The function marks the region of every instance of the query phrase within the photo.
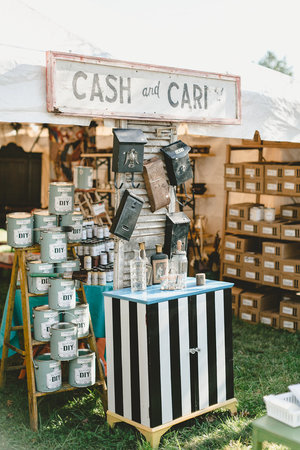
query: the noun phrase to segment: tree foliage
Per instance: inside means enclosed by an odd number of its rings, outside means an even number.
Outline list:
[[[288,67],[286,59],[284,56],[281,60],[277,58],[277,56],[271,51],[267,51],[267,52],[264,57],[259,60],[258,64],[269,68],[283,73],[292,76],[293,74],[292,67]]]

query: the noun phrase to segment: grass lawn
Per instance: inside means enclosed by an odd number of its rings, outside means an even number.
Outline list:
[[[263,398],[265,394],[287,392],[289,384],[300,382],[300,335],[272,329],[262,325],[255,326],[233,319],[235,396],[238,400],[238,414],[232,418],[228,411],[218,411],[180,424],[172,428],[162,437],[160,449],[244,449],[251,448],[251,421],[265,414]],[[17,379],[17,373],[9,372],[6,388],[0,394],[0,449],[96,449],[151,449],[143,437],[133,428],[125,424],[117,424],[112,432],[107,425],[97,393],[93,389],[85,390],[76,394],[68,393],[43,397],[39,407],[39,415],[40,427],[37,433],[32,432],[29,427],[26,381]],[[284,448],[274,445],[267,448],[277,449]]]

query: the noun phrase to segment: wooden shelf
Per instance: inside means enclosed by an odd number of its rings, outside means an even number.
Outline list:
[[[229,190],[224,188],[225,192],[227,192],[248,195],[246,194],[253,195],[266,196],[281,197],[285,197],[289,198],[294,197],[299,197],[300,199],[300,193],[289,194],[281,193],[261,193],[249,192],[239,191]]]
[[[210,157],[214,157],[217,155],[214,153],[189,153],[189,155],[191,158],[195,158]]]
[[[50,341],[39,341],[32,339],[32,346],[37,346],[42,345],[49,344]],[[90,333],[86,336],[76,338],[79,340],[88,339],[92,337],[92,334]]]
[[[87,386],[78,387],[74,387],[69,384],[65,382],[62,384],[62,388],[61,388],[58,390],[50,392],[35,392],[34,395],[35,397],[39,397],[51,394],[55,394],[65,392],[82,389],[86,388]],[[98,380],[92,385],[87,387],[90,387],[102,385],[106,384],[104,383],[106,382]]]
[[[198,194],[194,194],[194,198],[208,198],[215,197],[215,195],[213,194],[204,194],[202,195]],[[187,196],[183,193],[176,193],[176,196],[179,197],[185,197]],[[192,193],[187,193],[188,196],[192,196]]]
[[[80,156],[80,158],[112,158],[113,154],[111,153],[82,153]]]

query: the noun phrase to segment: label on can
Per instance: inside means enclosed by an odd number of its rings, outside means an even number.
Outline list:
[[[49,286],[49,278],[43,278],[37,277],[36,280],[36,287],[38,291],[44,292],[48,290]]]
[[[41,335],[43,339],[47,339],[50,340],[50,329],[53,324],[57,323],[59,319],[56,317],[57,318],[52,317],[46,322],[41,323]]]
[[[64,193],[60,196],[55,197],[55,210],[58,212],[65,212],[72,211],[73,206],[73,202],[72,197],[68,195],[63,192]]]
[[[113,272],[114,271],[110,270],[106,272],[106,281],[109,283],[113,281]]]
[[[277,184],[272,183],[268,183],[267,186],[267,190],[272,190],[277,191]]]
[[[14,230],[14,240],[15,244],[20,245],[24,245],[31,244],[32,240],[32,229],[30,228],[25,228],[25,227],[20,229]]]
[[[74,372],[74,376],[76,384],[90,384],[91,382],[91,367],[87,366],[89,365],[85,365],[80,368],[75,368]]]
[[[58,342],[58,355],[61,357],[74,357],[72,356],[76,355],[77,349],[77,340],[73,339],[67,339],[61,342]]]
[[[99,272],[98,275],[98,284],[100,285],[104,285],[105,287],[106,283],[106,273],[104,272]]]
[[[62,291],[58,292],[58,303],[59,307],[70,307],[74,304],[75,300],[75,289],[76,288],[72,289],[67,288]]]
[[[16,220],[16,224],[19,225],[21,225],[30,224],[31,220],[32,219],[27,218],[29,219]]]
[[[73,240],[77,239],[81,240],[82,231],[82,227],[80,226],[75,226],[72,231],[68,233],[68,237],[71,241],[73,238]]]
[[[79,315],[75,320],[71,321],[76,324],[78,329],[78,335],[79,337],[88,334],[89,330],[89,321],[87,317],[87,320],[84,320],[84,318],[81,313],[80,317]],[[75,313],[76,315],[76,312]]]
[[[51,260],[57,260],[66,259],[67,257],[67,248],[66,244],[63,244],[56,243],[52,244],[49,244],[49,255]]]
[[[55,389],[60,387],[61,385],[61,371],[60,369],[56,369],[46,375],[46,385],[48,389]]]
[[[235,189],[236,187],[236,182],[234,181],[226,181],[226,187],[229,188]]]

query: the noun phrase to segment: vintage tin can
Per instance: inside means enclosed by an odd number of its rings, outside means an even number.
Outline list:
[[[16,248],[20,248],[29,247],[33,244],[33,218],[31,214],[26,212],[14,212],[6,215],[7,227],[7,244],[12,247]]]
[[[83,349],[78,351],[78,357],[70,362],[69,367],[69,385],[76,387],[86,387],[95,384],[96,373],[95,360],[95,353],[87,349]]]
[[[52,228],[57,226],[57,216],[55,215],[51,215],[48,210],[34,210],[33,214],[34,226],[34,242],[36,243],[40,243],[40,229],[47,229]]]
[[[83,239],[82,238],[83,216],[81,212],[75,211],[72,213],[63,215],[61,218],[61,222],[60,225],[63,226],[69,226],[74,227],[72,231],[67,233],[67,236],[68,242],[79,242]]]
[[[74,184],[67,182],[54,182],[50,183],[49,190],[49,212],[52,214],[61,215],[68,214],[73,212],[74,204]]]
[[[60,389],[62,385],[62,380],[61,365],[60,361],[56,361],[51,358],[51,353],[45,353],[37,356],[33,361],[35,376],[36,384],[36,388],[38,392],[51,392],[56,391]]]
[[[49,263],[43,263],[40,261],[27,261],[28,281],[28,290],[30,293],[37,294],[47,293],[49,286],[49,277],[43,277],[43,274],[53,273],[54,269],[53,264]],[[40,274],[40,277],[31,277],[32,274]]]
[[[62,273],[78,271],[80,270],[80,260],[78,259],[69,259],[69,260],[59,263],[55,265],[55,269],[57,273]]]
[[[52,359],[60,361],[63,360],[71,360],[76,358],[78,354],[77,326],[77,325],[70,323],[66,322],[62,322],[52,326],[50,330],[50,350]]]
[[[94,188],[93,187],[93,169],[92,167],[82,166],[76,166],[74,169],[74,180],[75,188],[80,189],[86,190]]]
[[[77,325],[78,333],[78,338],[80,338],[88,335],[89,333],[89,320],[90,316],[89,311],[89,305],[87,304],[77,304],[75,308],[71,310],[67,311],[64,312],[64,319],[66,322],[70,322],[75,324]]]
[[[42,262],[58,263],[63,262],[67,260],[67,239],[66,234],[55,228],[48,230],[42,230],[40,238],[41,246],[41,258]]]
[[[33,320],[34,340],[46,342],[50,340],[50,329],[53,324],[59,323],[60,319],[60,312],[52,310],[46,305],[41,305],[43,306],[38,306],[33,309]]]
[[[54,310],[60,311],[74,309],[76,305],[76,293],[74,280],[66,280],[62,278],[50,278],[50,284],[48,292],[49,307]]]

